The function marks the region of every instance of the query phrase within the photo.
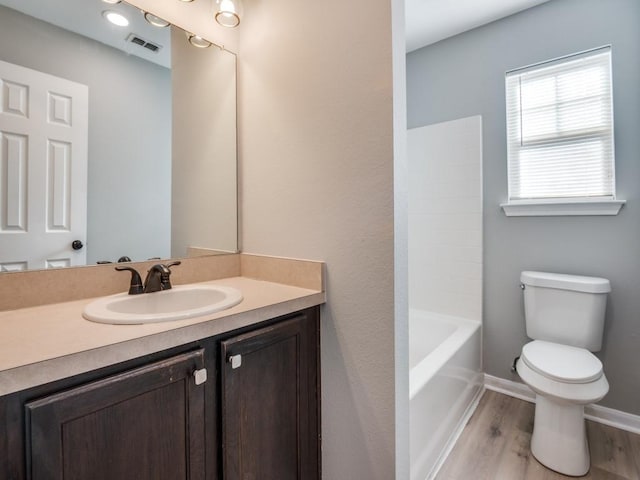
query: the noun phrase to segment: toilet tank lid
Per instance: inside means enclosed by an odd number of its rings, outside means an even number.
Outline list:
[[[610,282],[604,278],[563,274],[533,271],[522,271],[520,280],[523,284],[532,286],[570,290],[588,293],[607,293],[611,291]]]

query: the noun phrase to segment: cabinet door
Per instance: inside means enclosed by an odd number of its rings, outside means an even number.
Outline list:
[[[221,346],[222,366],[222,432],[224,480],[311,480],[319,478],[317,392],[317,318],[304,315],[224,341]]]
[[[204,385],[201,371],[196,380],[194,373],[204,367],[204,350],[200,349],[53,395],[26,404],[28,463],[28,479],[38,480],[204,480],[204,445]]]

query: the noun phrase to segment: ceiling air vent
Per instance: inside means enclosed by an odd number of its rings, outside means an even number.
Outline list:
[[[127,41],[134,44],[146,49],[152,52],[157,53],[162,47],[162,46],[146,40],[138,35],[133,33],[127,37]]]

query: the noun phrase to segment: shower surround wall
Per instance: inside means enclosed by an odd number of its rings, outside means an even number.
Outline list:
[[[481,116],[476,116],[408,130],[409,168],[409,302],[410,308],[481,321],[482,311],[482,241]]]
[[[481,117],[477,116],[408,130],[409,213],[408,217],[409,299],[410,418],[410,480],[432,479],[456,433],[462,428],[466,414],[481,391],[482,377],[481,366],[482,266]]]

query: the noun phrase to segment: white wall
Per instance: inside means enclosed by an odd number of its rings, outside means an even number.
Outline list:
[[[328,304],[322,310],[322,412],[323,478],[330,480],[387,480],[395,478],[394,245],[393,154],[393,119],[391,5],[389,0],[298,2],[291,0],[272,0],[247,4],[239,51],[239,118],[243,251],[255,253],[326,260]]]
[[[408,130],[409,186],[409,306],[414,308],[481,321],[482,313],[482,152],[482,121],[480,115]]]

